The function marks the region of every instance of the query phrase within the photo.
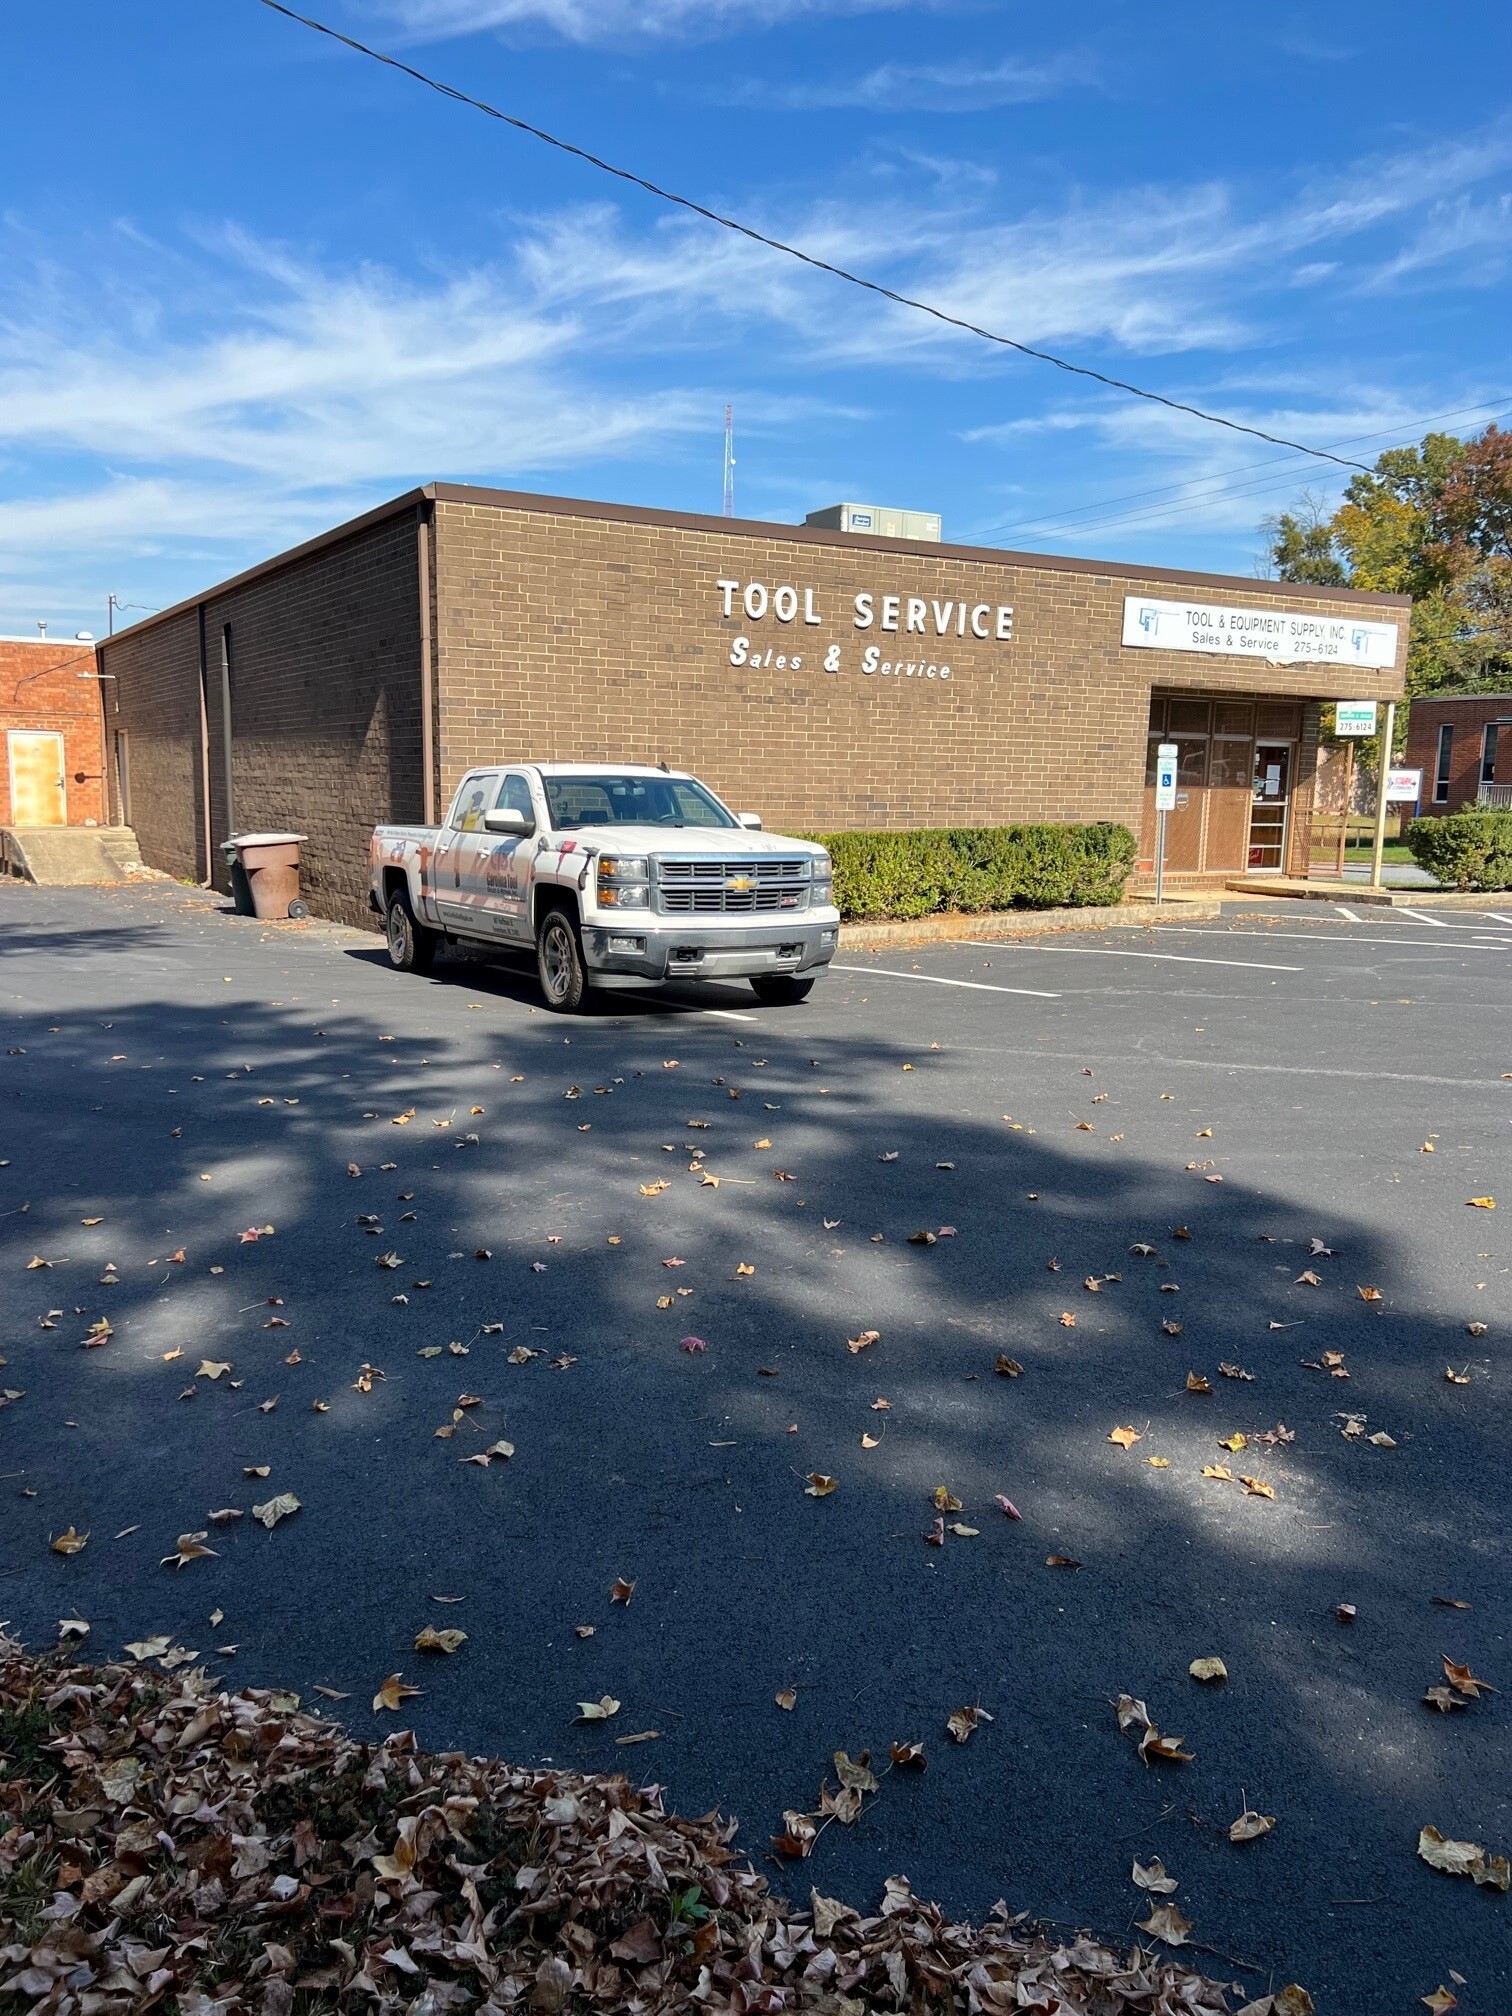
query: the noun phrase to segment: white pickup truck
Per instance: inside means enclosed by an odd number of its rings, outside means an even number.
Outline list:
[[[589,989],[646,988],[673,981],[746,978],[764,1003],[801,1002],[837,950],[839,917],[833,901],[832,863],[821,845],[762,832],[756,815],[736,815],[690,774],[649,766],[542,763],[475,768],[462,779],[442,827],[378,826],[370,843],[370,906],[385,919],[389,958],[399,970],[425,972],[444,941],[534,951],[546,1004],[558,1012],[576,1012]]]

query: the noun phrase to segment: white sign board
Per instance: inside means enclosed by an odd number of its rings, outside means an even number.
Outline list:
[[[1373,701],[1351,702],[1340,701],[1335,704],[1335,732],[1338,737],[1373,737],[1377,731],[1377,703]]]
[[[1157,748],[1155,792],[1155,810],[1168,812],[1177,808],[1177,776],[1179,752],[1176,744],[1162,743]]]
[[[1387,770],[1386,799],[1387,803],[1418,803],[1421,797],[1422,769],[1393,768]]]
[[[1289,612],[1273,608],[1243,607],[1126,596],[1122,640],[1124,646],[1262,659],[1275,663],[1334,662],[1363,668],[1390,669],[1396,662],[1398,635],[1397,624]]]

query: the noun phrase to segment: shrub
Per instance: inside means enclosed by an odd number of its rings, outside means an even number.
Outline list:
[[[1416,863],[1445,884],[1464,890],[1501,890],[1512,888],[1512,810],[1487,810],[1416,819],[1408,826],[1405,839]]]
[[[1102,823],[1083,826],[1032,825],[895,832],[852,832],[817,836],[835,862],[836,903],[845,919],[908,919],[950,911],[979,911],[1118,903],[1136,855],[1134,836],[1124,827]]]

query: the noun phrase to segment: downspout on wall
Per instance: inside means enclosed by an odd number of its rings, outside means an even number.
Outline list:
[[[420,624],[420,688],[422,799],[422,823],[431,827],[438,822],[437,804],[435,746],[435,682],[431,609],[431,530],[425,501],[417,503],[417,562]]]

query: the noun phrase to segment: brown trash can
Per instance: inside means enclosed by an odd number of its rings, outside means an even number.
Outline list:
[[[233,888],[239,910],[244,910],[244,888],[253,914],[261,920],[301,919],[308,916],[308,906],[299,899],[300,845],[306,836],[295,833],[253,833],[238,835],[222,844],[231,868]]]

